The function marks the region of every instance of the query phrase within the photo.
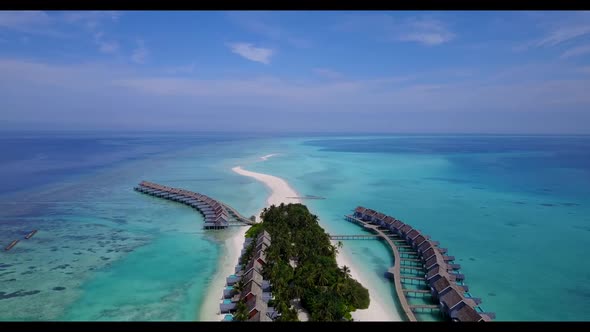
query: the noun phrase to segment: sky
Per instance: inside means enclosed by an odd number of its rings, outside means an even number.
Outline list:
[[[72,11],[0,11],[0,129],[63,130],[143,130],[283,132],[478,133],[549,133],[590,134],[590,12],[586,11],[497,11],[309,11],[124,11],[120,12]]]

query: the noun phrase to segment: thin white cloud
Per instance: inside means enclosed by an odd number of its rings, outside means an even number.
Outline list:
[[[42,11],[0,11],[0,30],[4,29],[16,31],[21,33],[43,35],[53,37],[65,37],[67,34],[56,29],[55,26],[56,21],[53,17]]]
[[[590,34],[590,24],[581,25],[561,27],[551,32],[546,36],[535,43],[535,46],[541,47],[548,46],[555,46],[574,39]]]
[[[590,44],[588,45],[584,45],[575,47],[567,50],[561,54],[561,58],[567,58],[585,55],[590,53]]]
[[[45,12],[41,11],[0,11],[0,27],[5,28],[23,31],[27,31],[33,28],[37,28],[44,25],[50,24],[52,20]]]
[[[117,52],[119,48],[119,44],[117,42],[113,41],[109,42],[105,41],[103,41],[99,43],[99,48],[100,52],[110,54],[115,53]]]
[[[580,109],[590,107],[590,96],[585,89],[590,83],[590,76],[564,79],[548,79],[532,80],[524,78],[508,82],[486,82],[479,77],[467,82],[442,84],[429,77],[422,78],[419,82],[402,77],[391,77],[320,82],[314,81],[301,82],[273,77],[263,77],[215,79],[187,78],[159,76],[145,77],[126,67],[111,67],[104,65],[59,65],[17,60],[0,59],[0,85],[13,88],[18,86],[21,91],[29,91],[33,88],[54,87],[54,102],[60,102],[63,98],[63,91],[83,91],[86,95],[78,94],[81,100],[94,95],[99,87],[102,95],[118,95],[140,105],[147,95],[162,104],[173,103],[180,95],[186,105],[239,105],[243,107],[266,107],[275,108],[279,105],[290,105],[285,111],[292,112],[316,110],[323,112],[346,110],[370,109],[375,112],[420,111],[440,111],[459,110],[467,112],[479,112],[483,109],[499,109],[513,112],[560,111],[570,106]],[[0,91],[0,97],[7,98],[13,92]]]
[[[103,39],[103,35],[104,36],[103,32],[98,32],[94,35],[95,39],[95,43],[97,44],[99,51],[103,53],[110,54],[116,53],[119,49],[119,43],[116,41],[112,40],[108,41]]]
[[[77,23],[81,22],[89,27],[93,27],[97,25],[100,21],[107,20],[114,21],[114,22],[118,21],[122,13],[118,11],[79,11],[77,12],[67,12],[63,14],[63,19],[68,23]]]
[[[254,12],[231,12],[227,13],[227,16],[231,22],[239,26],[240,28],[268,39],[279,42],[284,42],[293,47],[303,49],[311,48],[312,44],[310,40],[297,36],[291,31],[285,29],[277,23],[274,24],[267,22],[271,17],[266,14],[268,13],[252,11]]]
[[[255,62],[259,62],[265,64],[270,64],[270,59],[275,52],[271,49],[267,48],[257,47],[250,43],[234,43],[228,45],[233,53],[237,54],[247,59]]]
[[[414,18],[404,22],[399,29],[402,30],[397,37],[400,41],[404,41],[417,42],[428,46],[439,45],[450,41],[456,36],[446,26],[445,24],[440,21],[433,19],[418,19]]]
[[[562,46],[562,44],[571,43],[590,35],[590,12],[569,12],[565,14],[557,16],[541,15],[538,19],[539,25],[543,26],[544,33],[541,37],[529,40],[514,47],[514,51],[525,51],[532,48],[541,48]]]
[[[315,68],[314,67],[313,72],[319,76],[324,78],[334,80],[338,80],[344,78],[343,74],[337,71],[327,68]]]
[[[331,28],[336,31],[342,31],[346,32],[357,31],[362,31],[374,38],[378,40],[390,42],[414,42],[425,45],[430,46],[440,45],[449,42],[454,39],[456,35],[447,26],[444,22],[433,18],[423,17],[397,18],[388,14],[361,14],[347,17],[344,21],[340,22]]]
[[[147,49],[143,40],[139,40],[138,43],[138,47],[134,50],[132,55],[131,57],[132,61],[138,64],[144,64],[146,61],[149,54],[148,50]]]
[[[313,44],[310,40],[305,39],[301,38],[287,38],[287,42],[292,46],[300,49],[304,49],[311,48]]]
[[[227,16],[231,22],[238,25],[242,28],[250,32],[255,33],[270,39],[276,40],[280,38],[284,35],[284,31],[277,25],[274,25],[264,22],[265,17],[265,13],[261,12],[228,12]]]
[[[194,62],[187,65],[181,66],[177,66],[173,67],[165,68],[164,72],[168,74],[190,74],[194,73],[196,66]]]

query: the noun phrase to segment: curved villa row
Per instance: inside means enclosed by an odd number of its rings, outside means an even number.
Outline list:
[[[394,253],[395,259],[395,266],[389,270],[389,274],[393,277],[396,284],[396,290],[403,310],[410,321],[416,321],[415,313],[439,310],[447,317],[453,321],[489,321],[496,317],[494,313],[485,313],[480,306],[481,300],[473,297],[469,294],[467,285],[463,284],[464,276],[456,271],[460,269],[460,264],[453,264],[454,257],[446,255],[447,250],[439,247],[439,243],[432,240],[426,235],[399,220],[376,211],[362,207],[357,207],[352,216],[346,216],[347,220],[358,224],[378,234],[389,243]],[[436,304],[421,303],[412,305],[409,300],[410,296],[416,296],[422,299],[430,297]],[[416,288],[404,288],[402,284],[409,284]]]
[[[223,229],[229,226],[233,220],[241,223],[252,224],[252,221],[242,216],[234,209],[225,204],[220,202],[205,195],[190,191],[176,188],[169,187],[146,181],[143,181],[133,190],[153,196],[158,197],[185,204],[196,209],[202,213],[205,218],[204,229]]]

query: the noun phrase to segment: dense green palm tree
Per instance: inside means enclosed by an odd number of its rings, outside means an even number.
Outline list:
[[[341,270],[343,271],[341,272],[343,272],[346,279],[350,278],[350,272],[351,272],[350,268],[345,265],[344,265]]]

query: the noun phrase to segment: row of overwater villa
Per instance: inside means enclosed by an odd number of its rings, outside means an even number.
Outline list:
[[[246,306],[248,321],[272,321],[277,318],[277,313],[274,308],[267,305],[272,298],[270,281],[263,279],[262,270],[266,262],[265,250],[271,245],[271,236],[267,231],[263,231],[257,238],[254,247],[254,254],[251,260],[245,266],[241,264],[236,265],[234,274],[226,278],[227,284],[223,292],[222,302],[220,305],[220,313],[225,315],[223,321],[234,321],[233,315],[236,311],[238,306],[238,302],[242,301]],[[241,254],[243,256],[254,240],[251,238],[246,238]],[[241,285],[239,292],[235,287],[239,283]]]
[[[397,269],[390,269],[393,278],[397,278],[402,282],[415,288],[404,287],[398,294],[405,312],[415,320],[414,313],[429,310],[439,310],[444,316],[454,321],[489,321],[495,318],[495,314],[484,312],[480,305],[481,299],[471,297],[467,285],[463,284],[464,276],[458,272],[460,265],[451,263],[455,257],[446,255],[448,250],[439,247],[439,243],[432,240],[426,235],[399,220],[376,211],[362,207],[356,207],[353,216],[345,216],[348,220],[372,229],[385,236],[397,254],[399,261],[395,262]],[[412,295],[420,297],[422,300],[430,298],[430,303],[434,302],[436,305],[423,303],[412,304],[406,299]]]
[[[205,195],[187,190],[169,187],[146,181],[143,181],[133,189],[139,192],[177,202],[187,205],[196,209],[202,213],[205,218],[204,229],[223,229],[231,225],[231,221],[235,220],[240,224],[252,224],[252,221],[242,216],[229,206]]]

